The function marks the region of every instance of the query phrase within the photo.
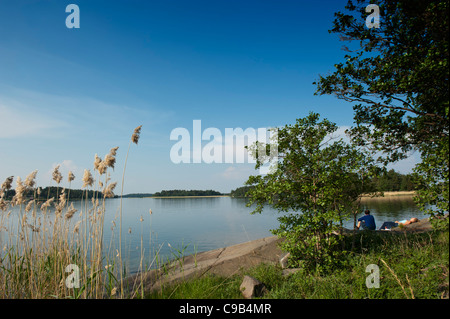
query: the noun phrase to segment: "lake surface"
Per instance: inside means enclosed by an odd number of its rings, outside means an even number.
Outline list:
[[[123,199],[123,238],[128,251],[131,271],[135,269],[141,254],[141,237],[146,251],[154,255],[159,249],[159,255],[165,258],[172,257],[182,251],[186,254],[191,254],[228,246],[273,235],[269,230],[278,228],[279,223],[277,218],[282,215],[272,208],[265,208],[262,214],[251,214],[252,207],[246,207],[246,199],[223,197],[210,198],[129,198]],[[392,221],[406,219],[413,217],[421,218],[428,217],[417,208],[411,197],[392,197],[379,199],[363,199],[361,213],[358,217],[363,216],[363,209],[369,209],[375,218],[378,229],[384,221]],[[112,212],[117,209],[120,199],[107,200],[107,211]],[[105,220],[105,229],[112,222],[111,213]],[[345,222],[344,226],[353,229],[353,219]],[[109,238],[107,229],[104,237]],[[151,208],[152,214],[148,214]],[[140,221],[142,215],[143,221]],[[131,227],[131,233],[128,232]]]
[[[270,208],[265,208],[262,214],[251,215],[252,207],[246,207],[246,199],[223,197],[208,197],[206,198],[124,198],[122,204],[122,251],[130,273],[137,272],[141,256],[144,251],[144,265],[158,265],[154,258],[158,254],[158,263],[182,254],[192,254],[228,246],[272,235],[270,230],[278,227],[279,223],[277,219],[281,214]],[[363,216],[363,209],[369,209],[376,220],[378,229],[384,221],[393,221],[416,217],[420,219],[428,216],[419,211],[410,197],[391,197],[376,199],[365,199],[362,204],[362,209],[358,217]],[[119,215],[120,199],[108,199],[106,203],[106,211],[104,225],[104,244],[109,245],[113,243],[114,250],[119,247]],[[344,227],[353,228],[353,219],[345,222]],[[114,221],[117,226],[111,231]],[[74,202],[75,208],[80,203]],[[151,208],[152,214],[148,213]]]

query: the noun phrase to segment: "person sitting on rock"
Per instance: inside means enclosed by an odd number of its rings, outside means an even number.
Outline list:
[[[358,230],[361,226],[366,230],[375,230],[376,228],[375,220],[373,216],[371,215],[369,210],[365,210],[365,214],[364,216],[359,218],[358,221],[358,223],[356,227]]]

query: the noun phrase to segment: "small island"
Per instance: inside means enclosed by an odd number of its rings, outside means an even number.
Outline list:
[[[229,194],[224,194],[214,190],[182,190],[177,189],[173,190],[163,190],[159,192],[153,193],[135,193],[123,195],[123,198],[146,198],[150,197],[155,198],[167,198],[190,197],[220,197],[229,196]]]
[[[162,190],[161,192],[157,192],[152,195],[152,197],[160,198],[165,197],[211,197],[228,196],[225,194],[223,194],[217,191],[211,190]]]

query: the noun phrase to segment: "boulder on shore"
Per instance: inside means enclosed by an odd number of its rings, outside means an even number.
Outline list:
[[[251,299],[257,297],[261,297],[267,290],[264,284],[258,280],[250,276],[246,275],[244,278],[242,283],[240,287],[240,290],[242,294],[245,299]]]

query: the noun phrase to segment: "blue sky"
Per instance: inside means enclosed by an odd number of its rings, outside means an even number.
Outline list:
[[[347,1],[334,0],[324,1],[225,0],[103,1],[98,0],[46,1],[0,1],[0,181],[11,175],[24,177],[34,170],[38,169],[38,183],[43,186],[51,185],[51,170],[60,163],[63,176],[71,169],[76,176],[73,188],[80,188],[83,169],[92,169],[95,153],[102,157],[113,147],[119,146],[116,168],[111,177],[120,184],[128,142],[135,126],[143,125],[139,144],[131,147],[125,178],[124,192],[154,192],[164,189],[214,189],[225,193],[242,185],[249,175],[257,173],[250,163],[195,164],[174,164],[170,158],[170,150],[176,142],[169,139],[171,131],[180,126],[192,132],[193,120],[202,120],[202,130],[212,126],[224,132],[226,128],[259,128],[285,125],[314,111],[345,128],[353,124],[352,105],[331,96],[314,96],[315,87],[312,83],[321,75],[332,73],[334,63],[341,62],[345,53],[337,36],[328,32],[332,25],[334,13],[343,9]],[[66,5],[77,4],[80,10],[80,29],[66,28]],[[409,172],[415,161],[414,157],[394,166],[401,172]]]

